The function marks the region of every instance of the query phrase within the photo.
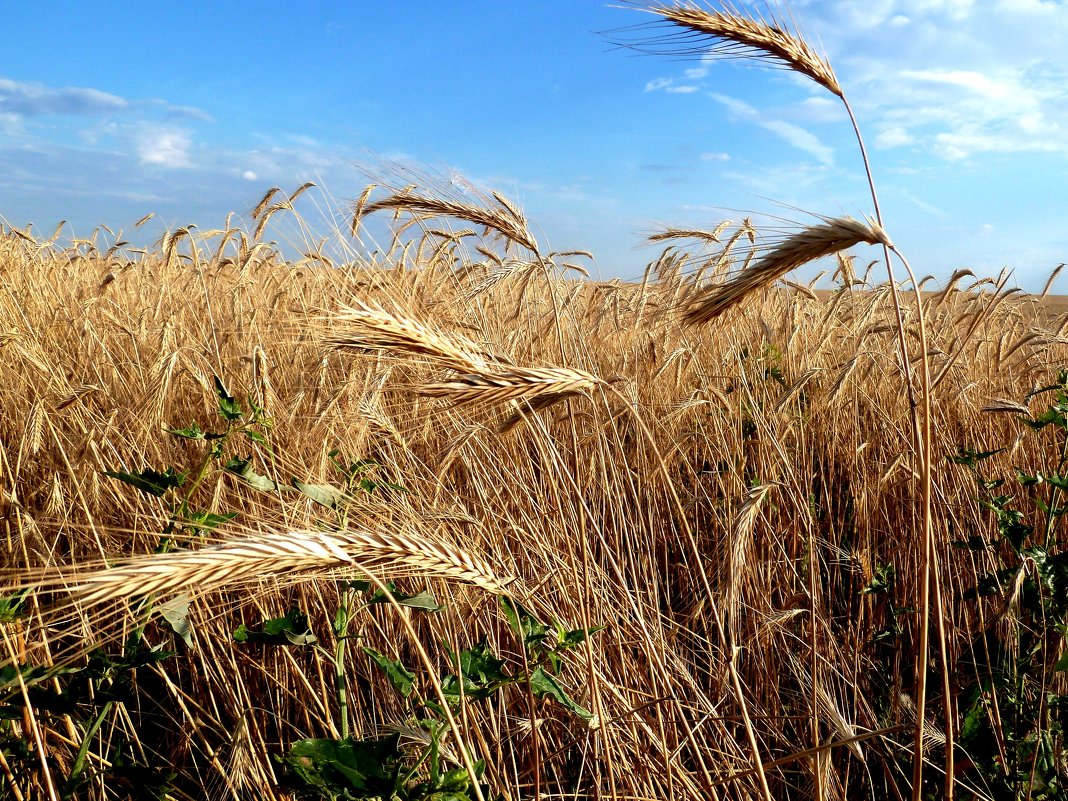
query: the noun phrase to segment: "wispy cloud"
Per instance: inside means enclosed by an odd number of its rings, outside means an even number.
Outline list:
[[[645,92],[663,91],[672,94],[687,94],[696,92],[700,89],[697,85],[683,84],[676,84],[673,78],[657,78],[646,83]]]
[[[170,118],[213,122],[211,115],[201,109],[187,105],[178,105],[156,98],[141,100],[133,100],[91,87],[52,87],[41,83],[20,81],[0,77],[0,117],[19,120],[61,116],[105,118],[121,114],[131,116],[161,114]]]
[[[1068,71],[1062,57],[1068,46],[1068,10],[1062,0],[873,0],[862,4],[849,0],[800,0],[807,29],[817,32],[863,122],[877,132],[876,144],[882,148],[909,147],[951,161],[974,158],[985,153],[1042,152],[1068,153]]]
[[[112,113],[126,108],[129,104],[127,100],[112,94],[90,88],[54,88],[36,83],[20,82],[0,77],[0,114],[32,117],[50,115],[91,116]]]
[[[810,131],[796,124],[772,117],[743,101],[718,93],[712,93],[712,97],[729,110],[734,117],[754,124],[778,136],[792,146],[808,154],[825,166],[832,166],[834,162],[834,150],[821,142],[817,136]]]

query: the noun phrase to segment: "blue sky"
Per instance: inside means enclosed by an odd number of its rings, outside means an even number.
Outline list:
[[[0,36],[0,217],[46,234],[62,219],[80,236],[100,224],[124,229],[151,210],[162,224],[219,227],[230,210],[245,215],[267,188],[317,180],[339,203],[356,197],[367,181],[359,166],[390,158],[459,173],[517,199],[552,249],[590,248],[600,276],[637,277],[656,251],[639,246],[643,237],[665,225],[712,228],[724,218],[812,223],[812,215],[866,215],[872,212],[849,124],[834,98],[792,74],[739,62],[679,61],[616,49],[598,33],[647,20],[649,15],[596,0],[427,0],[282,3],[264,0],[226,3],[8,2]],[[1020,285],[1035,290],[1068,254],[1068,9],[1065,0],[796,0],[787,7],[807,36],[826,53],[856,111],[870,149],[888,231],[921,274],[944,276],[965,266],[985,276],[1011,266]]]

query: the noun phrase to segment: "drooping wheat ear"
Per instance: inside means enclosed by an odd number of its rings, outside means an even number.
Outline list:
[[[415,388],[420,394],[450,399],[457,404],[476,403],[492,403],[513,400],[529,401],[549,395],[555,396],[555,402],[603,384],[600,379],[584,371],[572,368],[556,367],[529,368],[512,366],[502,370],[463,374],[447,382],[425,385]],[[538,408],[545,408],[545,404],[539,404]]]
[[[527,276],[535,270],[542,268],[544,263],[538,259],[533,261],[516,259],[496,259],[496,263],[481,280],[473,284],[465,294],[464,299],[469,301],[507,279],[512,280],[519,280]]]
[[[395,215],[406,214],[410,219],[408,223],[400,226],[398,234],[411,225],[442,217],[458,219],[480,226],[520,245],[535,254],[539,253],[538,243],[530,231],[527,220],[517,206],[497,192],[486,193],[469,186],[460,186],[456,180],[446,183],[430,179],[420,182],[424,189],[418,190],[412,184],[399,189],[390,188],[391,194],[369,203],[367,198],[362,198],[353,211],[352,229],[356,229],[363,217],[379,211],[392,211]]]
[[[97,603],[141,595],[170,593],[190,588],[207,591],[253,582],[265,577],[347,568],[388,572],[391,577],[399,574],[431,576],[468,582],[494,593],[502,593],[508,581],[499,578],[485,561],[456,547],[409,532],[377,531],[296,531],[229,540],[194,551],[178,551],[134,557],[114,567],[75,577],[74,595],[84,603]]]
[[[702,324],[717,317],[752,293],[768,285],[786,273],[813,260],[840,252],[860,243],[892,245],[885,232],[873,221],[861,222],[848,217],[826,218],[823,224],[810,227],[788,238],[727,282],[700,291],[688,301],[684,317],[690,324]]]
[[[645,240],[651,243],[655,243],[677,239],[687,240],[694,240],[708,244],[720,244],[722,233],[734,223],[728,219],[721,222],[711,231],[700,229],[682,229],[669,227],[648,236]]]
[[[732,630],[738,631],[742,609],[742,591],[747,573],[746,566],[752,562],[753,533],[765,499],[776,484],[762,484],[751,489],[740,509],[736,518],[731,540],[729,557],[725,562],[727,573],[725,577],[724,602],[723,607],[727,614]]]
[[[381,308],[358,302],[355,306],[343,308],[336,317],[342,331],[326,339],[327,346],[340,350],[385,350],[396,356],[422,356],[441,367],[464,373],[478,373],[486,369],[490,362],[508,363],[507,359],[490,355],[460,337],[437,332],[417,320],[387,311]]]
[[[807,76],[840,98],[843,92],[829,63],[785,21],[772,17],[753,16],[729,3],[723,4],[722,12],[704,7],[696,2],[664,3],[648,3],[643,0],[631,0],[630,4],[656,15],[672,28],[670,32],[640,39],[617,38],[617,44],[644,52],[681,56],[733,58],[751,58],[796,71]]]

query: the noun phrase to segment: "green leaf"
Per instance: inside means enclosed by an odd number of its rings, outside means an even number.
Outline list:
[[[21,591],[10,595],[0,597],[0,623],[5,623],[12,622],[25,614],[22,607],[25,600],[31,591],[30,586]]]
[[[889,563],[878,566],[874,571],[872,578],[869,582],[860,592],[861,595],[880,594],[888,591],[893,588],[895,577],[895,569],[893,564]]]
[[[228,522],[237,516],[237,512],[220,514],[203,511],[191,511],[185,516],[185,520],[188,525],[203,534],[212,531],[219,525]]]
[[[120,480],[150,495],[161,498],[169,489],[182,487],[187,477],[186,473],[178,473],[170,466],[165,472],[161,473],[150,468],[135,474],[116,471],[104,471],[104,475]]]
[[[339,801],[367,798],[392,799],[396,792],[401,768],[402,751],[399,747],[399,733],[378,740],[330,739],[306,739],[294,743],[288,755],[281,760],[291,771],[288,781],[302,791],[301,796],[306,797],[307,790],[316,793],[313,797]]]
[[[435,597],[425,591],[412,595],[399,592],[392,581],[384,585],[398,605],[423,611],[430,612],[440,611],[446,607],[439,605]],[[367,605],[388,604],[389,600],[386,593],[379,589],[366,601]]]
[[[1022,418],[1023,422],[1033,429],[1040,430],[1048,425],[1053,424],[1064,427],[1066,422],[1065,416],[1056,407],[1052,407],[1041,414],[1030,419],[1026,418]]]
[[[343,498],[344,494],[342,491],[330,485],[320,484],[307,484],[293,477],[291,485],[315,502],[325,507],[332,509],[336,508],[339,500]]]
[[[276,491],[281,486],[268,477],[260,474],[252,468],[250,460],[237,457],[232,457],[225,466],[225,470],[241,478],[252,488],[262,491]]]
[[[204,431],[200,429],[198,424],[194,423],[184,428],[180,429],[164,428],[167,433],[180,438],[195,440],[199,440],[204,439],[206,435]]]
[[[268,443],[266,438],[261,432],[246,428],[241,431],[248,439],[258,444],[266,446]]]
[[[541,644],[549,635],[549,627],[539,621],[519,603],[506,596],[500,596],[500,602],[510,625],[514,632],[522,638],[525,646],[530,651]]]
[[[550,697],[570,711],[588,722],[593,719],[593,714],[581,706],[568,695],[556,678],[539,667],[532,672],[530,678],[530,686],[533,693],[540,698]]]
[[[459,658],[450,650],[450,664],[455,667],[459,661],[460,678],[453,674],[448,675],[442,682],[443,693],[450,699],[450,703],[458,703],[461,695],[473,700],[482,700],[490,697],[501,687],[515,680],[503,671],[505,662],[497,657],[489,648],[484,638],[474,646],[461,652]]]
[[[307,645],[317,643],[317,638],[310,630],[307,624],[307,616],[297,608],[292,608],[285,616],[269,619],[258,627],[250,628],[243,624],[239,625],[232,635],[235,641],[241,643],[258,643],[270,645]]]
[[[228,392],[218,376],[213,376],[218,406],[219,414],[228,421],[232,422],[241,418],[244,413],[241,407],[236,401]]]
[[[1053,671],[1060,672],[1068,670],[1068,650],[1062,654],[1054,666]]]
[[[364,646],[362,650],[376,663],[387,677],[394,688],[400,695],[406,698],[411,694],[414,688],[415,674],[405,668],[400,661],[394,661],[372,648]]]
[[[1005,447],[991,451],[973,451],[958,445],[956,455],[948,457],[949,461],[969,467],[974,467],[977,463],[1004,451]]]
[[[585,629],[577,629],[568,631],[564,631],[562,627],[558,627],[558,643],[557,650],[562,651],[571,650],[584,642],[590,637],[608,628],[602,625]]]

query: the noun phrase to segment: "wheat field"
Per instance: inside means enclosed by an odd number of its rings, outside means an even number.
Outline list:
[[[1042,566],[1060,564],[1059,478],[1068,443],[1051,391],[1064,389],[1068,318],[1053,302],[963,270],[947,281],[888,282],[880,253],[893,245],[877,219],[822,218],[783,238],[736,219],[709,230],[665,230],[650,238],[663,248],[640,281],[588,280],[589,254],[547,252],[517,204],[498,193],[387,168],[348,206],[312,185],[268,192],[247,223],[170,230],[141,250],[106,228],[74,241],[2,225],[0,240],[0,477],[2,481],[0,784],[5,798],[458,798],[773,799],[1062,797],[1063,632],[1044,627],[1060,578]],[[389,789],[356,791],[364,779],[333,773],[328,787],[294,783],[296,745],[309,742],[396,742],[403,753]],[[785,60],[845,100],[828,64],[757,27],[669,15],[664,19]],[[1046,535],[1042,551],[1012,545],[1010,505],[1033,523],[1027,536]],[[791,271],[822,257],[823,278],[802,284]],[[491,653],[480,674],[462,661]],[[1033,680],[1040,711],[1025,719]],[[286,618],[284,637],[261,624]],[[453,784],[425,784],[446,769]]]

